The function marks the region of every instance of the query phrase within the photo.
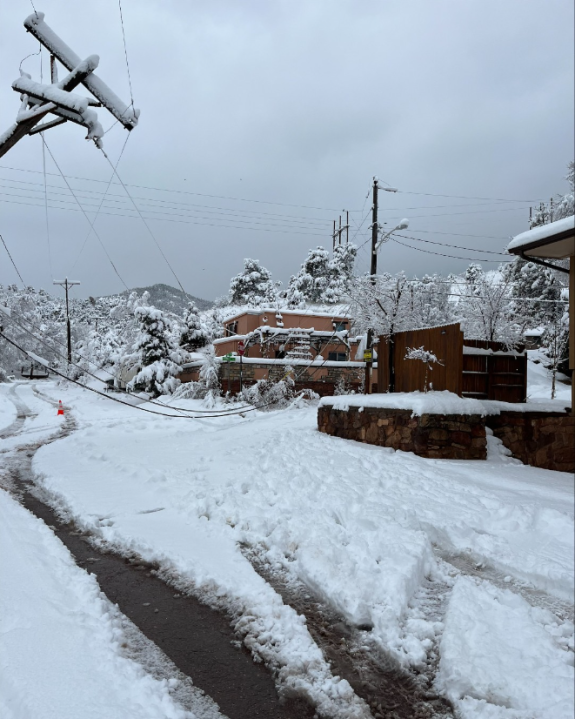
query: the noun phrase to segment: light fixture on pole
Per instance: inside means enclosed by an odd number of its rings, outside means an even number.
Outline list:
[[[376,244],[374,249],[374,253],[377,253],[382,244],[386,242],[393,233],[399,230],[403,230],[408,228],[410,222],[406,219],[403,219],[398,225],[391,230],[385,234],[381,236],[381,237]]]

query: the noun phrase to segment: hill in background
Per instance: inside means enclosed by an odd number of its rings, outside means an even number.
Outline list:
[[[120,296],[127,296],[132,292],[136,292],[140,295],[147,291],[150,296],[150,304],[163,311],[182,316],[189,304],[190,300],[194,302],[200,310],[206,310],[212,307],[214,303],[210,301],[190,295],[186,296],[181,290],[165,284],[158,283],[147,287],[137,287],[120,293]]]

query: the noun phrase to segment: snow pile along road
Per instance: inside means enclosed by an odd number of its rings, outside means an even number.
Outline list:
[[[123,637],[117,614],[100,591],[96,580],[76,565],[68,551],[47,527],[0,489],[0,580],[2,587],[0,602],[2,649],[0,660],[0,713],[4,719],[28,719],[32,717],[57,717],[61,719],[124,719],[137,716],[142,719],[193,719],[193,715],[174,704],[165,681],[159,681],[144,672],[140,665],[122,656],[119,650]]]

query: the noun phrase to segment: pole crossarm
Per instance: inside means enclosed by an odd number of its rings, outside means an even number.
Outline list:
[[[104,131],[96,113],[91,107],[105,107],[129,132],[137,125],[140,111],[131,105],[126,105],[94,72],[99,63],[99,57],[93,54],[82,60],[56,34],[44,21],[44,13],[36,12],[24,20],[24,26],[51,54],[51,85],[33,81],[30,75],[21,71],[21,77],[14,81],[12,88],[21,95],[22,104],[15,123],[0,136],[0,158],[4,155],[23,137],[47,130],[69,121],[82,126],[88,130],[86,139],[93,140],[101,150]],[[72,92],[79,85],[83,85],[94,97],[85,97]],[[62,80],[58,80],[57,59],[69,72]],[[49,113],[56,115],[55,119],[38,126],[39,122]]]

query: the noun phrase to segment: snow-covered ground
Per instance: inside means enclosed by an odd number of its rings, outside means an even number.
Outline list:
[[[45,524],[19,505],[9,494],[0,490],[0,575],[3,581],[0,596],[0,615],[2,619],[0,665],[0,712],[4,719],[23,719],[27,717],[57,717],[61,719],[95,718],[122,719],[129,717],[183,719],[192,719],[193,715],[180,709],[170,697],[167,684],[156,680],[144,672],[139,664],[121,655],[120,646],[123,636],[117,612],[101,593],[95,578],[77,566],[68,551]]]
[[[404,666],[424,670],[431,654],[440,655],[435,687],[450,698],[465,719],[561,719],[573,716],[573,476],[526,466],[508,457],[497,439],[489,437],[489,458],[486,462],[433,460],[322,435],[316,430],[316,407],[197,420],[149,415],[71,387],[64,398],[80,428],[70,436],[39,449],[33,466],[55,506],[108,543],[156,562],[216,604],[229,606],[247,646],[278,672],[278,682],[285,692],[309,695],[324,715],[347,718],[369,716],[366,705],[356,697],[347,682],[335,678],[303,621],[253,568],[242,549],[248,546],[272,567],[310,588],[350,623],[371,629],[366,635]],[[54,399],[61,398],[55,385],[44,382],[40,388]],[[435,592],[443,596],[441,613],[429,597]],[[177,405],[200,410],[198,402],[178,400]]]

